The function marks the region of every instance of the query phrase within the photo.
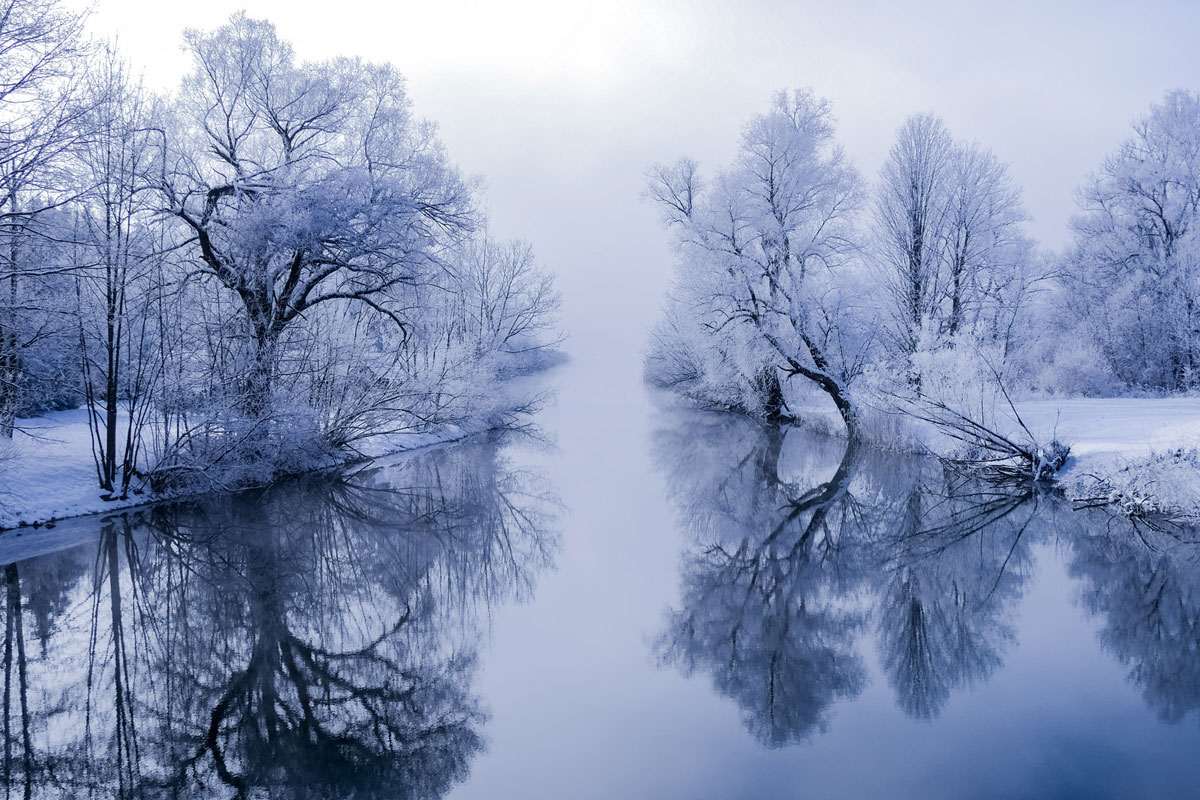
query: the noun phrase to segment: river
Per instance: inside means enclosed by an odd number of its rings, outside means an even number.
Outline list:
[[[1195,796],[1200,785],[1200,551],[1185,531],[1157,530],[1069,507],[1052,496],[979,486],[924,460],[861,450],[797,429],[774,432],[739,418],[684,409],[642,388],[635,358],[603,359],[587,349],[537,380],[557,394],[536,417],[537,431],[501,433],[399,457],[346,475],[309,476],[266,489],[69,523],[0,538],[6,585],[4,775],[13,793],[31,796],[590,798],[1127,798]]]

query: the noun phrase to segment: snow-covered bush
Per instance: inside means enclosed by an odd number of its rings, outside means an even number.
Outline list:
[[[1121,383],[1113,374],[1100,346],[1080,327],[1073,327],[1060,335],[1049,336],[1031,346],[1028,358],[1029,383],[1035,391],[1064,396],[1111,396],[1121,391]]]
[[[1200,451],[1193,448],[1176,448],[1168,451],[1154,453],[1147,457],[1104,466],[1100,471],[1074,474],[1066,488],[1068,494],[1079,506],[1104,506],[1115,509],[1129,517],[1194,523],[1200,519]]]
[[[730,410],[757,416],[768,416],[772,388],[769,377],[776,368],[770,353],[745,331],[738,328],[716,337],[704,324],[705,310],[693,286],[681,286],[673,295],[653,331],[644,364],[646,378],[652,385],[676,392],[702,407]]]

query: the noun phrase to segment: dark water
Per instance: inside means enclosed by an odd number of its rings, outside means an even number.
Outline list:
[[[928,462],[861,450],[799,431],[767,431],[741,419],[650,407],[645,397],[595,394],[551,406],[542,420],[555,446],[514,433],[421,453],[351,475],[313,477],[258,491],[0,538],[5,587],[3,777],[10,797],[521,798],[734,798],[789,797],[1170,798],[1200,796],[1200,549],[1186,532],[1137,528],[1098,512],[1075,512],[1054,498],[972,485]]]

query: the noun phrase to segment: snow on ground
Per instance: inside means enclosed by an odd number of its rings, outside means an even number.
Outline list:
[[[1040,438],[1050,434],[1071,446],[1073,459],[1062,480],[1066,494],[1073,498],[1105,498],[1131,515],[1156,514],[1178,519],[1196,520],[1200,515],[1200,398],[1116,398],[1102,399],[1047,400],[1019,403],[1018,407],[1027,424]]]
[[[20,432],[16,433],[12,442],[0,445],[0,530],[78,516],[111,511],[165,499],[148,494],[132,495],[126,500],[101,500],[85,409],[74,409],[16,421]],[[455,426],[448,426],[437,433],[415,434],[393,438],[386,443],[389,451],[411,450],[462,438],[472,432]],[[369,455],[383,455],[384,449],[378,442]]]
[[[0,442],[0,530],[116,510],[172,498],[149,494],[133,495],[125,500],[104,501],[98,486],[86,411],[81,408],[17,420],[18,431],[11,442]],[[481,409],[478,418],[458,424],[448,424],[430,432],[395,434],[373,438],[359,449],[363,457],[375,459],[460,440],[489,429],[505,411],[522,407],[545,395],[545,376],[566,360],[566,356],[556,351],[538,354],[539,359],[509,370],[511,376],[491,390],[488,409]],[[336,467],[336,461],[322,466]]]
[[[1022,419],[1041,444],[1056,439],[1070,446],[1075,467],[1109,462],[1115,459],[1136,460],[1169,450],[1200,448],[1200,397],[1186,398],[1094,398],[1027,400],[1015,403]],[[791,407],[804,419],[816,417],[819,429],[839,434],[844,429],[832,405],[820,397],[809,396]],[[993,423],[1011,435],[1021,437],[1019,424],[1007,409],[998,406]],[[870,420],[877,423],[884,416],[868,414]],[[912,427],[924,427],[909,420],[904,420]],[[932,446],[927,433],[923,439]]]
[[[1200,398],[1086,398],[1080,399],[1025,401],[1017,404],[1021,416],[1037,436],[1043,440],[1055,438],[1069,445],[1080,466],[1118,456],[1130,459],[1147,458],[1153,454],[1180,448],[1200,448]]]
[[[1025,423],[1043,440],[1053,437],[1071,445],[1073,458],[1062,480],[1067,496],[1079,499],[1104,498],[1130,515],[1158,515],[1190,521],[1200,517],[1200,398],[1116,398],[1100,399],[1045,400],[1017,404]]]
[[[17,420],[20,430],[0,454],[0,527],[12,527],[23,521],[28,523],[110,509],[121,505],[120,501],[108,503],[100,499],[86,414],[83,409],[48,413],[41,417]],[[136,498],[124,504],[133,504],[143,500]]]
[[[1104,498],[1129,513],[1159,514],[1179,519],[1200,520],[1200,397],[1180,398],[1091,398],[1026,400],[1015,403],[1022,420],[1042,445],[1055,438],[1071,447],[1071,459],[1061,478],[1067,496],[1078,499]],[[893,443],[901,449],[945,451],[957,444],[923,424],[899,418],[867,409],[868,437],[880,444]],[[844,429],[831,403],[811,393],[800,397],[791,407],[808,425],[839,436]],[[1005,408],[996,408],[990,424],[1019,439],[1025,438],[1015,417]]]

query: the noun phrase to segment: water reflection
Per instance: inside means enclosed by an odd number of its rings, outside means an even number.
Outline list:
[[[858,697],[868,684],[873,653],[900,709],[915,719],[936,719],[956,690],[984,682],[1002,667],[1015,638],[1014,612],[1030,581],[1036,545],[1052,540],[1068,548],[1072,574],[1081,581],[1083,606],[1103,619],[1101,640],[1165,720],[1178,720],[1200,704],[1200,549],[1178,530],[1146,531],[1098,512],[1075,512],[1055,497],[980,485],[943,469],[936,461],[887,454],[796,431],[783,431],[720,415],[702,415],[657,432],[653,447],[689,543],[683,558],[681,598],[655,645],[660,660],[689,674],[708,674],[718,692],[737,702],[748,730],[768,747],[800,742],[828,729],[833,704]]]
[[[778,746],[826,727],[826,711],[832,700],[857,696],[865,683],[865,670],[853,647],[854,638],[866,624],[866,613],[852,598],[861,585],[864,570],[854,562],[861,554],[850,535],[861,509],[849,487],[859,467],[857,455],[849,451],[826,481],[805,488],[782,477],[780,461],[784,435],[779,431],[721,421],[704,430],[678,430],[663,433],[658,442],[685,522],[696,534],[696,546],[685,558],[682,608],[671,613],[667,633],[659,644],[661,658],[693,671],[711,672],[717,690],[737,700],[749,729],[764,742]]]
[[[390,467],[349,476],[305,478],[265,490],[192,504],[166,506],[107,522],[93,545],[6,566],[3,731],[5,796],[224,797],[438,797],[465,775],[481,744],[485,715],[471,688],[476,645],[491,605],[528,594],[535,576],[549,563],[556,543],[549,524],[553,504],[538,476],[510,468],[495,441],[428,452]],[[27,648],[26,633],[38,639],[38,649]]]
[[[1129,680],[1141,690],[1144,701],[1166,722],[1176,722],[1200,708],[1200,548],[1195,532],[1172,527],[1152,528],[1140,526],[1132,532],[1128,526],[1097,523],[1073,541],[1070,570],[1081,582],[1080,596],[1083,607],[1101,620],[1100,642],[1127,670]]]

